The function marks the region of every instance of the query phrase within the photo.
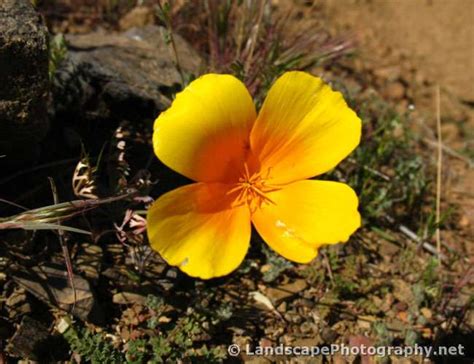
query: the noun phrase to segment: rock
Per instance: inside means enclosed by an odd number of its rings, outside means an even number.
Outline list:
[[[134,304],[138,304],[145,305],[146,303],[147,298],[145,296],[138,294],[130,292],[120,292],[113,295],[113,300],[112,298],[113,303],[118,304],[127,305]]]
[[[326,343],[332,343],[336,340],[338,336],[337,332],[336,332],[330,328],[324,328],[321,333],[321,339]]]
[[[282,301],[306,289],[307,285],[306,281],[303,279],[298,279],[291,283],[282,285],[276,288],[268,288],[266,293],[269,298],[276,304],[278,304]]]
[[[287,304],[284,300],[277,308],[278,311],[282,313],[285,313],[287,310]]]
[[[433,317],[433,313],[432,312],[429,308],[424,307],[420,309],[421,314],[427,319],[429,320]]]
[[[291,312],[286,312],[283,316],[287,322],[295,323],[296,324],[300,324],[303,322],[303,318],[297,313],[293,311],[289,311]]]
[[[254,280],[246,278],[242,278],[241,281],[244,286],[244,287],[248,288],[248,290],[252,291],[256,289],[256,286]]]
[[[401,77],[401,69],[400,65],[394,65],[390,66],[380,67],[373,70],[373,72],[375,76],[384,80],[391,81],[389,82],[395,81]]]
[[[12,307],[17,306],[25,302],[26,300],[26,294],[24,289],[20,288],[19,289],[15,289],[5,302],[7,306]]]
[[[11,339],[7,347],[7,350],[11,356],[26,358],[33,360],[37,360],[43,357],[43,359],[48,350],[47,346],[44,345],[48,339],[49,335],[48,329],[41,323],[27,316],[24,316],[17,330]]]
[[[311,338],[300,338],[296,339],[293,343],[294,346],[304,347],[308,347],[310,348],[322,344],[321,338],[318,336]]]
[[[274,346],[274,342],[271,342],[273,341],[267,338],[263,337],[264,338],[260,339],[259,345],[263,347],[270,347]]]
[[[393,296],[400,302],[407,304],[413,303],[415,299],[413,293],[411,286],[404,280],[400,279],[394,279],[393,281],[392,279],[393,291]]]
[[[102,249],[99,245],[93,244],[87,242],[83,242],[79,244],[79,250],[76,257],[75,262],[75,266],[78,271],[82,273],[85,277],[93,282],[95,282],[99,279],[99,275],[103,253]]]
[[[384,91],[384,96],[385,96],[390,99],[395,100],[402,100],[405,95],[405,87],[401,82],[397,81],[396,82],[392,82],[388,84]]]
[[[166,29],[156,26],[149,26],[142,28],[135,28],[120,34],[104,34],[99,32],[82,35],[67,35],[68,53],[55,74],[53,89],[54,103],[52,112],[57,123],[62,124],[68,123],[77,126],[85,132],[82,138],[93,139],[103,145],[104,140],[110,139],[111,131],[117,127],[119,123],[126,120],[134,124],[153,121],[161,110],[169,106],[173,94],[180,89],[181,78],[175,66],[173,55],[169,46],[165,41]],[[201,58],[183,38],[174,36],[182,68],[186,74],[198,75],[202,62]],[[106,134],[100,135],[105,127]],[[90,135],[92,130],[95,135]]]
[[[143,27],[154,23],[155,19],[155,14],[153,9],[149,7],[145,6],[137,6],[129,12],[122,17],[119,21],[119,26],[121,30],[128,30],[134,27]]]
[[[318,328],[315,324],[308,321],[304,321],[299,328],[302,334],[309,334],[311,333],[318,332]]]
[[[11,319],[29,314],[33,311],[30,303],[27,299],[27,296],[25,290],[21,288],[16,288],[9,296],[5,302],[6,306],[6,310],[8,313],[8,317]]]
[[[3,163],[12,164],[16,162],[34,158],[38,142],[45,136],[48,127],[47,110],[47,99],[49,83],[48,76],[48,32],[39,15],[35,10],[29,0],[1,0],[0,5],[0,145],[0,155],[5,155]]]
[[[375,321],[375,317],[370,315],[365,315],[367,316],[360,316],[357,321],[357,325],[360,329],[364,330],[368,330],[372,327],[372,323]]]
[[[461,227],[466,228],[469,226],[470,222],[468,216],[464,215],[463,214],[460,218],[458,223]]]
[[[354,335],[349,337],[349,343],[348,343],[350,347],[357,347],[361,348],[365,346],[366,347],[372,347],[374,346],[374,342],[369,338],[365,336],[361,335]],[[367,355],[362,355],[362,352],[360,355],[360,363],[363,364],[370,364],[375,363],[375,361],[371,356]]]
[[[73,279],[75,288],[75,292],[70,286],[67,271],[55,265],[45,265],[34,267],[28,270],[19,269],[11,274],[14,281],[40,300],[50,305],[58,307],[66,311],[70,311],[73,308],[72,314],[85,321],[90,320],[96,321],[100,320],[100,310],[89,284],[89,282],[75,273]]]
[[[401,311],[396,314],[398,315],[396,315],[399,320],[405,323],[409,323],[410,319],[410,317],[407,311]]]
[[[273,362],[269,359],[264,357],[258,357],[248,356],[244,354],[241,356],[245,363],[250,364],[270,364]]]

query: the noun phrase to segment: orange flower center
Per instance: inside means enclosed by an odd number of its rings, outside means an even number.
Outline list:
[[[267,194],[271,192],[276,191],[279,189],[266,183],[268,178],[263,178],[260,171],[251,174],[246,163],[245,166],[245,170],[243,175],[239,179],[235,187],[230,190],[228,194],[237,193],[237,196],[235,200],[235,205],[241,205],[245,203],[249,206],[252,213],[264,203],[268,203],[275,204],[275,202],[270,199]]]

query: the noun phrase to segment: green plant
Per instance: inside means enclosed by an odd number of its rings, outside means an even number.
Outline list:
[[[353,158],[348,161],[342,169],[346,168],[345,172],[339,172],[341,177],[348,178],[350,185],[355,186],[358,191],[363,215],[368,222],[377,225],[385,215],[397,216],[401,219],[407,216],[420,218],[420,212],[418,208],[426,195],[428,184],[421,157],[415,150],[415,139],[404,126],[407,122],[406,118],[398,114],[389,106],[379,99],[369,99],[362,103],[359,113],[364,123],[363,140],[353,154]]]
[[[124,359],[121,353],[108,341],[102,335],[93,333],[85,327],[80,327],[78,328],[69,323],[68,327],[62,332],[63,336],[69,344],[72,351],[78,354],[87,361],[93,364],[116,364],[123,363]]]
[[[52,81],[57,70],[61,62],[66,58],[67,54],[67,44],[63,34],[59,33],[51,37],[49,45],[49,77],[50,81]]]
[[[149,343],[151,347],[153,357],[152,362],[159,363],[169,361],[173,362],[185,358],[192,360],[198,360],[212,363],[225,357],[223,350],[217,346],[209,350],[205,344],[196,346],[195,342],[198,335],[203,334],[203,324],[205,317],[191,311],[188,316],[179,318],[171,330],[165,334],[160,332],[157,336],[151,337]]]
[[[177,70],[181,78],[181,83],[184,88],[186,85],[186,78],[182,69],[180,60],[176,44],[173,33],[172,21],[171,16],[171,9],[169,1],[164,1],[162,5],[161,0],[157,0],[157,5],[158,9],[157,14],[159,18],[165,26],[166,30],[164,34],[164,40],[167,45],[171,46],[173,52],[174,58],[174,63]]]
[[[136,340],[132,340],[127,343],[127,351],[125,356],[127,363],[134,364],[140,364],[146,362],[147,354],[147,341],[143,339],[138,339]]]
[[[293,266],[289,261],[285,259],[274,253],[274,251],[270,249],[264,244],[262,244],[262,250],[266,258],[266,262],[268,269],[263,272],[263,282],[271,282],[275,280],[282,273]]]
[[[208,320],[205,316],[198,314],[190,309],[186,315],[180,318],[173,324],[166,328],[157,326],[153,328],[154,331],[143,334],[141,338],[127,341],[122,349],[113,345],[107,338],[106,333],[93,333],[89,328],[78,325],[73,325],[69,318],[63,318],[58,329],[69,344],[72,351],[81,357],[81,361],[97,364],[103,364],[127,363],[134,364],[174,362],[185,359],[197,362],[216,363],[225,358],[225,351],[219,346],[209,347],[199,342],[198,337],[204,333],[204,323]],[[157,301],[149,296],[148,302],[156,309],[161,309],[162,303],[156,305]]]

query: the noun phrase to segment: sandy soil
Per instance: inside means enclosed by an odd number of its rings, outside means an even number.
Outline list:
[[[474,144],[474,0],[326,0],[318,2],[297,2],[297,16],[309,22],[322,18],[324,26],[338,34],[348,34],[356,40],[357,45],[354,71],[364,77],[368,77],[382,95],[393,103],[401,113],[414,108],[414,127],[432,141],[436,141],[435,115],[436,107],[435,89],[439,85],[441,92],[441,110],[443,142],[447,148],[461,153],[462,157],[455,157],[445,152],[443,171],[443,200],[446,205],[455,203],[459,205],[459,225],[463,230],[462,235],[470,241],[474,240],[474,199],[472,159]],[[432,169],[436,168],[436,145],[425,145],[433,151]],[[295,11],[295,2],[291,6]]]
[[[470,0],[451,0],[447,1],[437,0],[326,0],[324,4],[325,10],[329,18],[342,29],[348,29],[355,32],[362,45],[362,56],[369,59],[373,57],[374,47],[387,50],[388,54],[374,61],[388,66],[393,59],[390,53],[409,59],[415,67],[427,77],[435,82],[464,101],[474,102],[474,2]]]

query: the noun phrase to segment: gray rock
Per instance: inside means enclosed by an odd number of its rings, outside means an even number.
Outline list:
[[[28,154],[32,147],[43,138],[47,131],[48,124],[47,117],[48,69],[48,32],[39,15],[35,10],[29,0],[0,0],[0,155],[5,154],[7,159],[19,159],[18,153]]]
[[[43,325],[42,323],[27,316],[24,316],[21,322],[7,347],[7,350],[12,356],[31,359],[32,360],[38,360],[43,357],[44,357],[47,352],[47,340],[49,336],[48,328]]]
[[[15,282],[27,291],[46,304],[60,308],[71,313],[82,320],[99,321],[102,319],[102,311],[91,289],[89,282],[77,274],[73,275],[74,289],[70,286],[69,278],[66,270],[59,266],[51,264],[46,264],[26,270],[22,268],[12,271],[12,277]]]
[[[161,27],[151,25],[143,28],[134,28],[125,33],[117,34],[94,33],[82,35],[68,35],[66,39],[68,46],[68,54],[55,75],[54,88],[54,112],[58,121],[67,121],[84,126],[93,124],[95,130],[101,123],[112,129],[118,122],[126,120],[133,122],[152,120],[169,105],[171,96],[180,86],[180,76],[175,67],[174,58],[169,46],[165,41],[165,30]],[[185,40],[178,36],[175,36],[182,67],[187,74],[198,74],[203,63],[200,57]]]

